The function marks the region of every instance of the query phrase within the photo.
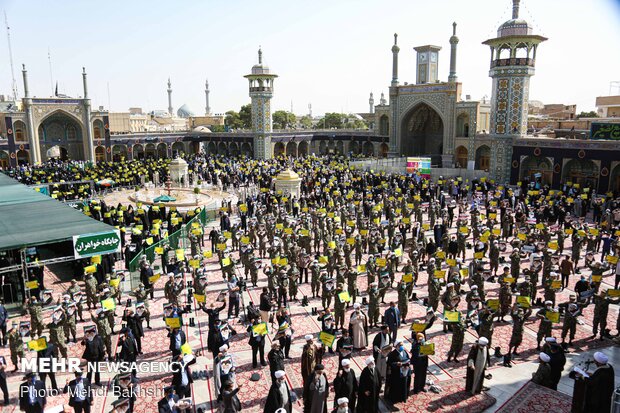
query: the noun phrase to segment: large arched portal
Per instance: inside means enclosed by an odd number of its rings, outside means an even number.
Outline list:
[[[433,164],[440,164],[443,150],[443,131],[444,127],[440,115],[431,107],[425,103],[420,103],[411,109],[404,119],[403,123],[401,139],[401,151],[404,156],[431,156],[433,159]]]
[[[47,153],[48,149],[57,146],[66,149],[66,157],[71,160],[84,160],[84,147],[82,127],[74,118],[60,111],[54,113],[42,121],[39,127],[38,132],[41,148],[41,154],[44,161],[48,159]]]

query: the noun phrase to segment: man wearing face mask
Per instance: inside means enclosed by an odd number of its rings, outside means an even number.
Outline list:
[[[88,370],[86,378],[90,383],[92,376],[93,370],[91,370],[91,365],[96,366],[98,362],[103,362],[105,358],[105,350],[103,341],[96,331],[95,325],[84,327],[85,335],[85,339],[81,343],[86,346],[82,356],[88,363]],[[95,386],[101,386],[99,368],[94,366],[95,380]]]
[[[174,386],[168,386],[164,388],[165,395],[158,403],[158,413],[174,413],[178,412],[176,405],[179,400],[179,396],[174,393]]]
[[[413,393],[417,394],[420,392],[426,392],[425,388],[428,366],[428,356],[419,354],[421,346],[425,344],[425,337],[423,333],[417,333],[417,334],[412,347],[412,359],[414,374]],[[462,323],[457,323],[462,326]],[[456,360],[456,354],[455,356],[455,362]]]
[[[44,411],[46,403],[45,388],[44,384],[36,378],[36,374],[33,372],[28,372],[25,377],[26,381],[20,384],[19,393],[19,402],[20,410],[29,413],[41,413]]]
[[[271,385],[265,404],[264,413],[274,413],[280,409],[282,409],[287,413],[292,413],[292,403],[295,401],[296,397],[291,391],[286,380],[286,374],[284,370],[279,370],[274,373],[275,379]]]
[[[358,392],[357,413],[375,413],[379,411],[379,396],[381,387],[381,383],[375,364],[373,357],[368,357],[365,361],[366,367],[363,369],[359,379]]]
[[[349,334],[353,340],[353,347],[356,349],[360,349],[365,348],[368,344],[368,318],[365,313],[361,309],[360,303],[354,303],[354,311],[351,315],[349,323]]]
[[[10,353],[11,360],[14,366],[14,371],[18,371],[18,365],[24,356],[23,338],[22,338],[17,327],[17,322],[12,322],[11,328],[9,330],[7,337],[9,343]]]
[[[408,397],[411,380],[411,374],[410,359],[409,355],[405,349],[401,339],[396,339],[394,344],[395,348],[388,356],[387,364],[388,368],[386,383],[387,387],[389,382],[389,388],[385,397],[393,404],[406,401]]]
[[[541,350],[540,343],[544,338],[551,336],[552,322],[548,319],[547,315],[553,311],[553,305],[551,301],[545,301],[545,307],[537,312],[536,316],[541,320],[539,326],[537,337],[537,350],[539,351]]]
[[[346,397],[342,397],[335,400],[335,409],[331,412],[334,413],[352,413],[355,409],[350,405],[349,401]]]
[[[78,367],[75,372],[75,379],[67,382],[63,391],[65,393],[69,392],[69,405],[73,408],[75,413],[90,413],[93,402],[90,380],[82,378],[82,370]]]
[[[327,412],[327,401],[329,394],[329,383],[322,364],[317,364],[314,369],[314,372],[309,376],[304,385],[303,399],[304,409],[304,413],[323,413]]]
[[[341,363],[342,367],[338,372],[333,384],[335,395],[334,406],[339,413],[339,404],[338,400],[342,398],[346,398],[349,407],[351,411],[355,411],[355,404],[357,396],[358,382],[354,372],[350,368],[350,359],[343,359]]]
[[[66,339],[64,331],[64,314],[61,306],[56,306],[53,311],[52,317],[52,321],[47,326],[49,330],[50,334],[49,341],[56,345],[63,358],[68,358],[67,354]]]

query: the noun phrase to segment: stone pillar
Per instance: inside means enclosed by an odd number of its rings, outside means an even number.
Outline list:
[[[91,103],[88,97],[87,79],[87,75],[83,67],[83,83],[84,93],[83,106],[84,112],[83,116],[84,128],[85,136],[83,137],[84,141],[85,160],[90,161],[94,163],[96,158],[95,157],[91,119]]]
[[[29,151],[31,164],[39,164],[41,161],[41,155],[40,148],[37,136],[37,131],[34,125],[32,106],[32,100],[29,95],[28,79],[25,65],[22,65],[23,69],[22,70],[24,89],[24,94],[23,103],[26,115],[26,121],[28,133]]]
[[[153,174],[153,182],[155,186],[158,186],[159,184],[159,174],[156,170]]]

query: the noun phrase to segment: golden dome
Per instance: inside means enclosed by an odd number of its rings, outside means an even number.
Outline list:
[[[286,181],[299,180],[301,179],[298,174],[291,170],[291,169],[287,169],[283,171],[276,177],[276,180],[282,181]]]

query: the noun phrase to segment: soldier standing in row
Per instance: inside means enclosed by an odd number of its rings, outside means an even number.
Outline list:
[[[68,356],[66,344],[66,337],[64,331],[65,317],[62,306],[56,306],[53,311],[52,317],[52,321],[46,326],[49,330],[49,341],[56,345],[63,358],[67,358]]]
[[[459,362],[458,357],[463,349],[464,341],[464,337],[466,328],[464,323],[460,319],[458,322],[452,323],[452,339],[450,349],[448,355],[447,362],[450,362],[452,358],[457,363]]]
[[[18,371],[18,365],[21,361],[24,356],[24,345],[22,337],[19,332],[17,322],[13,322],[11,327],[8,333],[8,339],[10,350],[10,354],[11,360],[14,366],[14,371]]]
[[[112,331],[106,314],[107,310],[103,308],[98,308],[94,314],[91,310],[91,320],[95,323],[97,327],[97,331],[104,343],[108,357],[108,359],[112,359],[112,348],[111,337]]]
[[[42,335],[44,327],[42,315],[42,303],[37,300],[37,297],[31,296],[27,306],[27,309],[30,316],[30,320],[31,330],[32,334],[38,337]]]

